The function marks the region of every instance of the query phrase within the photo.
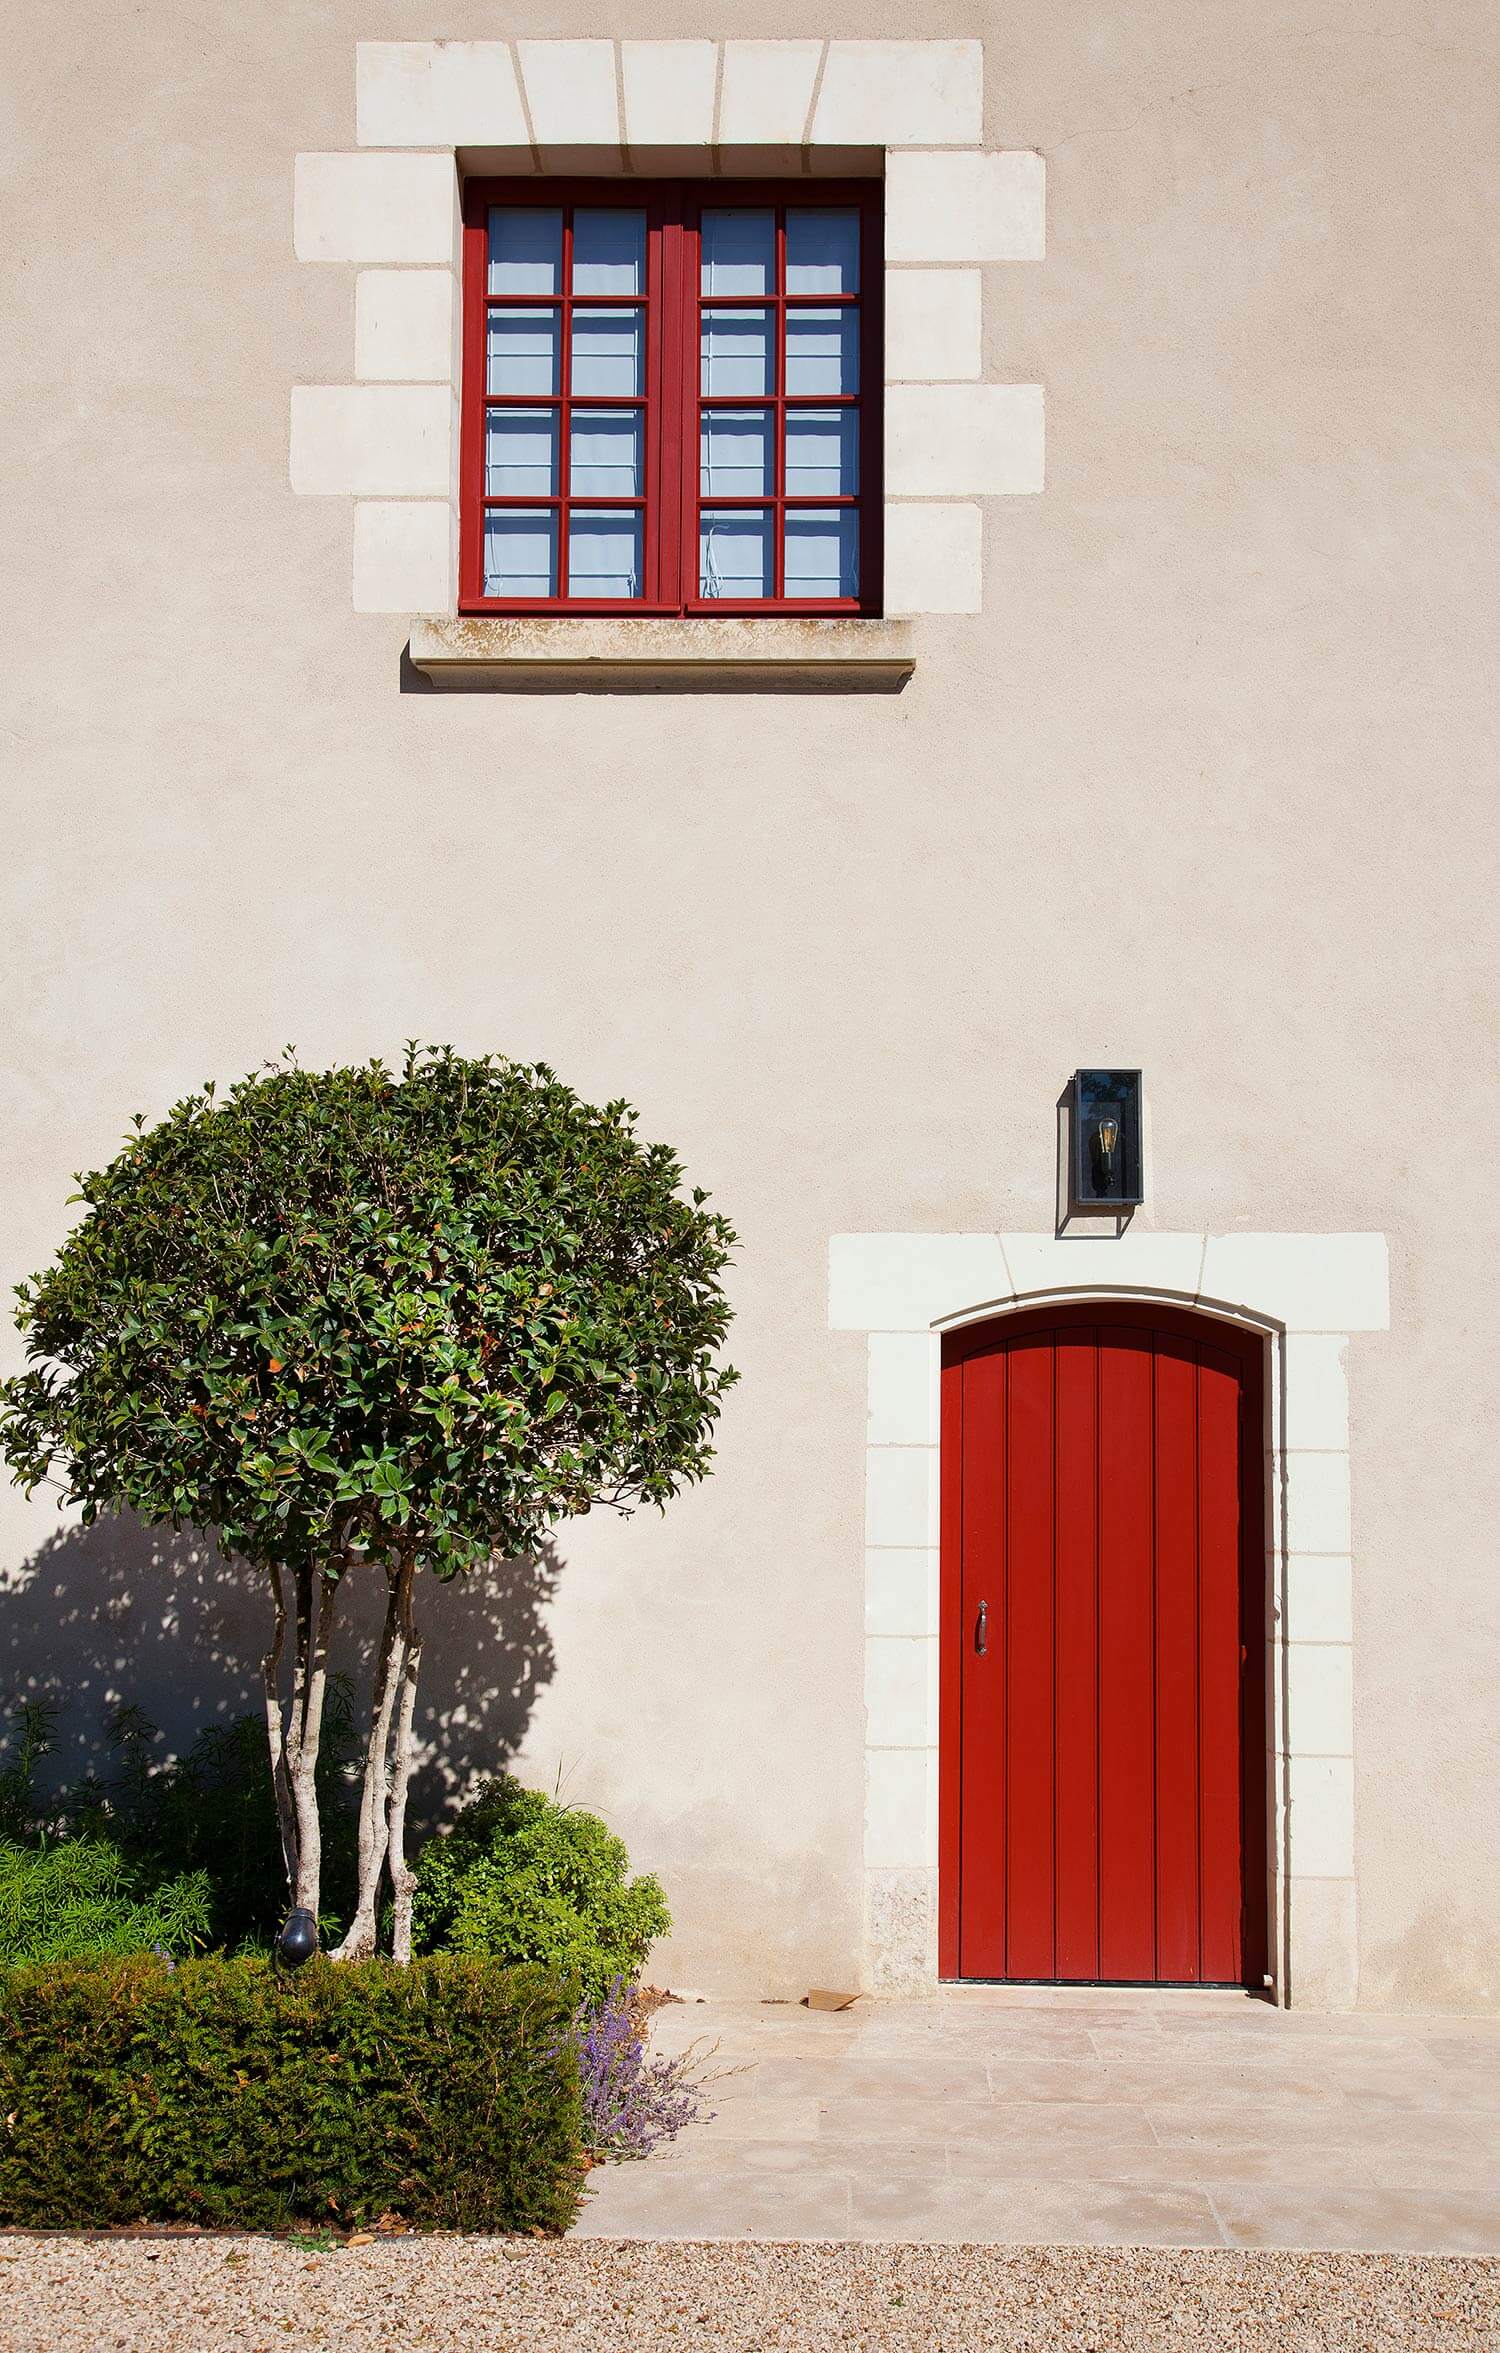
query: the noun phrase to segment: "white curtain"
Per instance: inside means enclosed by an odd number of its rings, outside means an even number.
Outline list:
[[[732,598],[738,600],[768,597],[772,591],[771,530],[769,515],[729,511],[700,515],[700,594],[707,598]]]
[[[641,522],[638,513],[575,510],[571,513],[569,540],[569,594],[573,597],[635,598],[640,594],[641,548]]]

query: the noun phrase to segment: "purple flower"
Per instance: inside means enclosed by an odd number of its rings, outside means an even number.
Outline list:
[[[694,2049],[674,2057],[647,2057],[639,1991],[617,1976],[599,2006],[583,2005],[575,2016],[570,2036],[576,2050],[583,2098],[586,2143],[598,2157],[618,2160],[647,2157],[689,2124],[707,2119],[701,2055]]]

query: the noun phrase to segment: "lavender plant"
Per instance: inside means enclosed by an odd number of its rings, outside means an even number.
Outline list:
[[[710,2079],[702,2071],[711,2054],[693,2048],[674,2057],[647,2055],[641,1991],[617,1976],[599,2004],[583,2004],[576,2013],[569,2037],[576,2048],[584,2112],[584,2139],[596,2158],[617,2161],[646,2158],[690,2124],[707,2120],[714,2113],[704,2105]]]

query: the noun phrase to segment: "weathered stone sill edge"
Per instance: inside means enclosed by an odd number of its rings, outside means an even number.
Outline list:
[[[410,629],[409,658],[415,669],[432,678],[535,675],[565,676],[801,677],[891,683],[909,676],[916,662],[915,630],[911,621],[855,618],[670,618],[445,616],[414,619]]]

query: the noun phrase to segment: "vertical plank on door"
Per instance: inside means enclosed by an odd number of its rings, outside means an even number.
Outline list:
[[[1054,1744],[1056,1724],[1054,1677],[1054,1499],[1053,1348],[1050,1335],[1040,1335],[1028,1346],[1009,1353],[1006,1499],[1008,1576],[1003,1634],[1006,1686],[1006,1974],[1013,1978],[1050,1978],[1054,1971]]]
[[[961,1361],[944,1361],[940,1385],[939,1816],[938,1966],[941,1978],[956,1977],[960,1968],[963,1666],[962,1635],[963,1429],[963,1385],[966,1371]]]
[[[963,1521],[960,1632],[963,1689],[960,1871],[962,1886],[961,1967],[964,1976],[998,1978],[1005,1974],[1006,1807],[1005,1666],[1005,1476],[1007,1351],[973,1356],[964,1365]],[[982,1607],[987,1627],[987,1648],[981,1654],[976,1639]]]
[[[1098,1793],[1097,1330],[1090,1325],[1059,1329],[1055,1342],[1056,1575],[1055,1674],[1057,1700],[1056,1777],[1056,1974],[1063,1979],[1086,1982],[1099,1977],[1098,1902]]]
[[[1201,1974],[1199,1923],[1199,1763],[1197,1407],[1197,1352],[1192,1343],[1159,1332],[1155,1337],[1155,1664],[1156,1910],[1157,1973],[1163,1980],[1196,1982]]]
[[[1145,1981],[1156,1976],[1154,1920],[1154,1634],[1152,1532],[1152,1335],[1136,1328],[1101,1326],[1099,1415],[1100,1621],[1100,1969],[1104,1978]]]
[[[1198,1438],[1199,1541],[1201,1570],[1200,1714],[1202,1729],[1202,1848],[1201,1852],[1203,1975],[1210,1982],[1239,1982],[1243,1972],[1242,1907],[1245,1881],[1242,1847],[1241,1708],[1243,1665],[1240,1608],[1240,1438],[1241,1381],[1238,1367],[1229,1355],[1205,1346],[1200,1352]]]

